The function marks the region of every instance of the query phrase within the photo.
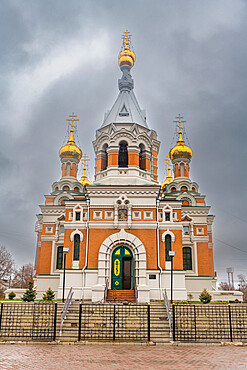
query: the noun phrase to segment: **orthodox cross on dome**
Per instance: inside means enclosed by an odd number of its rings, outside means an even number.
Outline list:
[[[181,129],[184,130],[184,126],[183,128],[181,124],[187,123],[188,122],[184,120],[184,116],[183,118],[179,113],[178,117],[175,118],[178,119],[173,121],[175,124],[176,122],[176,127],[178,127],[181,131]]]
[[[87,162],[91,160],[89,158],[85,153],[82,157],[83,169],[83,173],[81,179],[78,181],[83,185],[90,185],[91,183],[88,179],[86,175],[86,166],[88,169],[88,165]]]
[[[67,141],[75,144],[75,142],[74,135],[76,139],[76,140],[78,144],[77,144],[79,148],[81,147],[78,135],[77,128],[77,123],[79,120],[73,111],[72,113],[66,121],[68,125],[67,128],[67,134],[66,134],[64,142],[66,142]]]
[[[72,129],[75,128],[77,128],[76,122],[77,122],[80,120],[76,117],[78,116],[73,113],[75,112],[72,112],[72,115],[69,115],[69,119],[66,119],[66,122],[67,120],[69,127],[70,125]]]
[[[179,130],[178,132],[176,131],[174,131],[178,133],[179,137],[179,141],[183,141],[183,137],[182,132],[185,131],[185,127],[183,127],[185,123],[186,123],[188,122],[183,119],[185,118],[180,115],[182,114],[178,114],[178,117],[175,118],[177,119],[172,122],[177,124],[176,125],[176,126]],[[187,136],[186,137],[187,139]]]
[[[164,160],[166,165],[166,166],[170,167],[171,163],[170,162],[170,158],[167,156],[166,155]]]
[[[161,187],[164,191],[166,187],[166,186],[172,182],[173,182],[173,178],[171,174],[171,167],[170,158],[167,156],[166,155],[164,160],[166,164],[167,168],[167,175],[165,180],[162,184]]]
[[[88,157],[85,153],[82,157],[83,168],[86,169],[87,166],[88,168],[88,163],[86,163],[90,161],[89,155]]]
[[[122,37],[123,41],[123,45],[124,47],[128,47],[131,41],[131,38],[132,34],[129,34],[131,33],[127,30],[123,33]]]

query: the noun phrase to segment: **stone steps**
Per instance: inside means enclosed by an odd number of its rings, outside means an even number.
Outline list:
[[[169,324],[166,313],[165,307],[163,303],[150,303],[150,338],[152,342],[159,343],[165,343],[171,341],[170,335],[170,331]],[[79,322],[79,302],[73,302],[70,306],[68,311],[66,320],[64,322],[62,330],[62,336],[59,336],[60,325],[61,315],[61,311],[64,304],[59,304],[58,308],[57,321],[57,340],[64,342],[75,342],[78,340]],[[112,312],[113,303],[107,303],[101,304],[93,305],[96,312],[100,312],[103,304],[104,314]],[[99,340],[96,335],[95,337],[95,341]],[[82,326],[83,324],[83,313],[82,315]],[[123,306],[122,303],[118,305]],[[94,340],[92,337],[91,340]],[[131,341],[131,337],[129,340]],[[99,339],[102,341],[103,339]],[[132,305],[128,306],[131,307]]]
[[[108,290],[106,301],[109,302],[121,302],[125,301],[132,302],[136,302],[135,291],[133,290]]]

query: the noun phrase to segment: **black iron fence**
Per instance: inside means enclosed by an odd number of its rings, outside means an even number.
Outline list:
[[[239,305],[195,305],[173,304],[173,341],[196,342],[245,341],[247,340],[247,307]]]
[[[55,303],[41,302],[17,303],[6,302],[1,303],[0,318],[0,340],[55,340],[56,336],[56,326],[57,304]]]
[[[79,313],[79,320],[78,341],[82,340],[93,341],[150,341],[150,305],[121,305],[109,304],[105,305],[99,304],[80,304]]]

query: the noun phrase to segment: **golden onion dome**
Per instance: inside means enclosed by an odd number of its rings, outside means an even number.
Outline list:
[[[83,170],[83,174],[80,180],[78,181],[83,185],[90,185],[91,183],[87,178],[86,174],[86,170],[84,166]]]
[[[73,135],[74,130],[72,128],[70,131],[70,137],[66,145],[65,145],[60,149],[59,154],[60,158],[66,158],[70,157],[78,159],[80,162],[80,160],[82,156],[82,152],[81,150],[75,143]]]
[[[192,149],[186,145],[185,144],[182,137],[182,132],[181,130],[178,132],[179,136],[179,140],[178,140],[176,145],[171,149],[169,153],[169,157],[173,160],[179,158],[185,158],[191,160],[191,159],[193,155]]]
[[[132,68],[136,59],[135,53],[134,52],[130,50],[128,45],[125,45],[125,46],[124,50],[119,53],[118,59],[118,63],[120,68],[123,67],[128,66],[126,67]]]
[[[163,182],[161,186],[162,190],[165,190],[166,186],[167,185],[171,183],[172,181],[173,183],[173,179],[171,175],[171,170],[169,166],[168,168],[168,174],[165,181]]]

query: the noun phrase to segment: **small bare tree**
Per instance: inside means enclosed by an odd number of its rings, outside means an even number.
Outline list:
[[[232,290],[231,287],[230,285],[229,287],[229,283],[225,282],[220,282],[219,286],[219,290],[226,291]]]
[[[8,251],[5,246],[0,246],[0,296],[4,298],[4,290],[8,288],[10,282],[14,267],[14,261],[11,254]]]
[[[12,282],[12,287],[19,288],[28,288],[28,284],[31,282],[33,285],[33,280],[34,268],[32,264],[31,263],[21,266],[19,269],[15,271],[14,276]]]
[[[240,284],[240,291],[244,292],[243,293],[243,299],[245,303],[247,300],[247,280],[245,275],[241,274],[239,274],[238,277]]]

